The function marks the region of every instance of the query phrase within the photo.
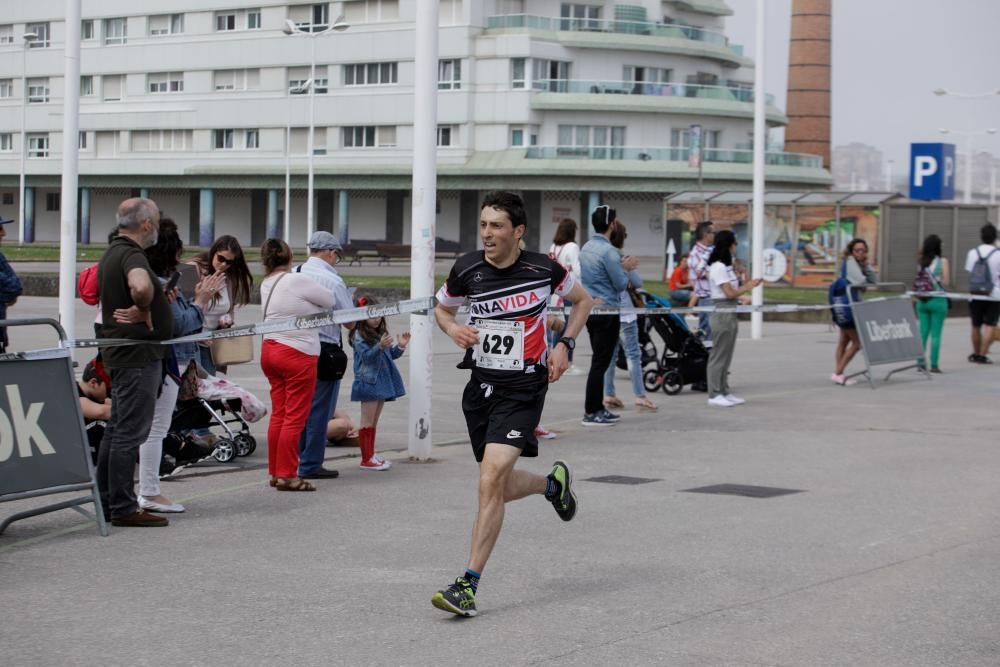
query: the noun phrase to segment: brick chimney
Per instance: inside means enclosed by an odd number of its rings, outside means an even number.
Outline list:
[[[793,0],[792,8],[787,96],[787,114],[789,121],[785,131],[785,151],[822,155],[824,168],[830,169],[831,117],[831,0]]]

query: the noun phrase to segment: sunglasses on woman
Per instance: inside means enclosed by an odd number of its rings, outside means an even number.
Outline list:
[[[235,258],[230,259],[225,257],[220,254],[216,254],[216,260],[223,263],[227,265],[233,265],[237,259]]]

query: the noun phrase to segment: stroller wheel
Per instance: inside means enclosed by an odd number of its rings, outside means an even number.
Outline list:
[[[233,441],[236,447],[236,455],[242,457],[248,456],[250,454],[256,449],[256,443],[252,436],[242,433],[240,433],[234,436]]]
[[[214,458],[218,461],[224,463],[231,461],[237,454],[237,447],[233,440],[225,438],[219,438],[215,444],[215,450],[213,453]]]
[[[644,372],[643,377],[643,384],[646,390],[649,391],[654,392],[660,389],[663,381],[663,375],[656,369],[651,369]]]
[[[674,369],[668,371],[664,374],[662,387],[664,392],[669,395],[676,395],[682,390],[684,382],[683,381],[683,377],[679,370]]]

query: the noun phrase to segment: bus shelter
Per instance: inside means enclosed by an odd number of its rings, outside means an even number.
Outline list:
[[[796,286],[824,286],[830,283],[838,271],[844,248],[850,239],[860,237],[869,244],[871,261],[877,261],[882,235],[883,205],[902,197],[900,193],[887,192],[804,191],[767,191],[765,197],[764,249],[775,249],[785,257],[785,271],[779,282]],[[750,266],[752,191],[683,191],[664,197],[664,268],[672,261],[667,252],[672,240],[677,260],[693,246],[695,225],[702,220],[712,220],[718,228],[733,229],[739,244],[737,259]]]

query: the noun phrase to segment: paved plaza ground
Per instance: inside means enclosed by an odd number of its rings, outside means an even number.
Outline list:
[[[640,414],[629,408],[616,428],[580,427],[584,376],[568,376],[550,389],[543,422],[561,436],[541,444],[541,457],[522,460],[522,467],[543,473],[555,457],[573,464],[581,506],[576,520],[565,525],[539,496],[511,504],[497,549],[483,575],[477,619],[456,619],[431,607],[430,596],[464,570],[476,496],[476,466],[468,447],[458,402],[467,374],[454,368],[460,353],[442,333],[435,336],[434,463],[408,463],[404,451],[387,453],[396,466],[385,474],[359,471],[353,452],[330,448],[328,464],[343,473],[311,494],[277,493],[266,486],[266,448],[231,464],[203,463],[164,483],[165,493],[189,508],[165,529],[116,529],[105,539],[73,512],[63,511],[15,523],[0,538],[0,662],[7,665],[532,665],[984,665],[1000,665],[1000,459],[996,423],[1000,368],[967,364],[968,326],[964,318],[947,323],[941,375],[928,382],[910,371],[875,389],[829,384],[836,334],[827,325],[767,323],[763,341],[751,341],[745,328],[737,345],[731,384],[749,403],[732,409],[709,409],[704,394],[656,395],[658,414]],[[406,400],[387,406],[379,432],[380,449],[405,450]],[[802,491],[767,499],[685,492],[693,488],[725,483],[769,486]],[[257,365],[233,367],[232,378],[266,399],[266,383]],[[54,315],[56,299],[22,298],[10,316]],[[628,486],[587,480],[608,474],[647,478],[649,483]],[[90,329],[93,311],[79,305],[76,330],[82,338]],[[34,505],[25,501],[0,506],[0,518]],[[630,405],[628,378],[619,373],[618,392]],[[590,361],[585,339],[576,357],[583,366]],[[344,388],[341,404],[359,414]],[[253,427],[263,445],[266,422]],[[15,350],[29,338],[15,330]]]

